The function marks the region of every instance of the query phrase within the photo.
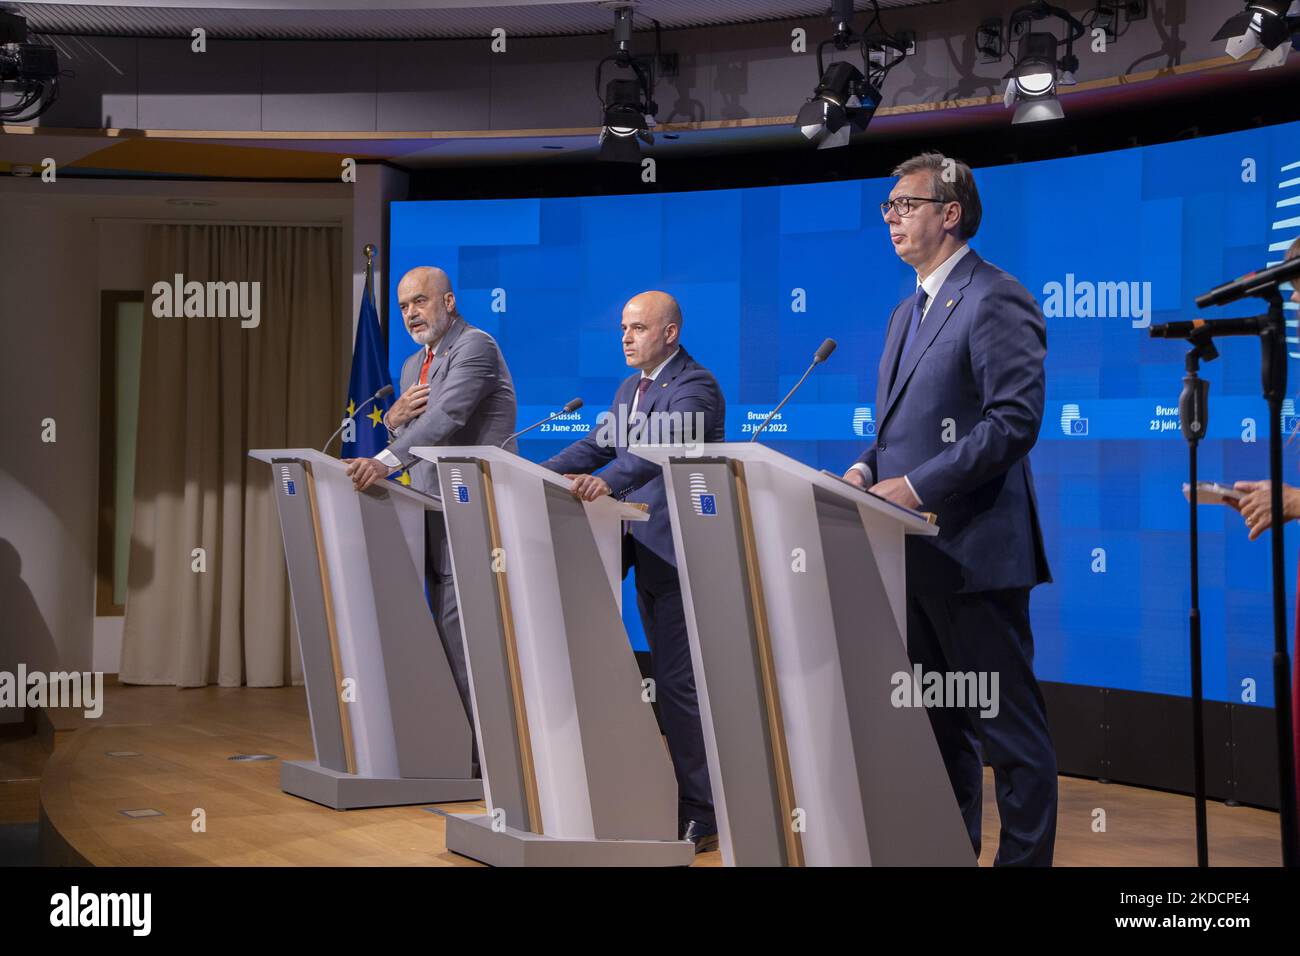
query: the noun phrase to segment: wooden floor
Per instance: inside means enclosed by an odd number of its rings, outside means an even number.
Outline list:
[[[311,740],[303,688],[182,689],[118,685],[108,678],[104,714],[98,721],[57,713],[44,736],[0,736],[0,824],[36,822],[42,806],[50,824],[87,862],[97,865],[357,865],[478,866],[446,850],[443,817],[422,807],[335,811],[280,792],[279,761],[232,762],[229,756],[266,752],[282,759],[311,759]],[[1150,866],[1194,864],[1193,807],[1189,797],[1062,776],[1056,847],[1057,866]],[[1277,813],[1209,804],[1210,859],[1213,865],[1277,866],[1280,862]],[[986,770],[982,865],[992,865],[999,826],[990,771]],[[442,805],[439,809],[455,812],[484,810],[481,802]],[[719,852],[698,855],[697,866],[720,866]],[[129,810],[158,810],[163,816],[127,817]],[[203,810],[205,830],[197,832],[195,810]],[[1104,833],[1093,829],[1104,810]],[[114,752],[135,752],[136,756],[108,756]]]

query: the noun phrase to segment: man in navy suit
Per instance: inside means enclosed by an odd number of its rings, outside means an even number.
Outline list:
[[[1016,279],[986,261],[968,247],[983,214],[970,167],[930,152],[903,163],[892,174],[899,178],[882,210],[896,255],[917,271],[917,289],[893,310],[877,378],[877,440],[844,475],[845,479],[903,506],[937,513],[939,536],[906,538],[908,656],[926,672],[999,675],[996,715],[952,704],[927,710],[976,854],[980,851],[983,776],[981,755],[993,768],[1002,831],[995,865],[1051,865],[1057,813],[1057,767],[1042,694],[1034,675],[1029,605],[1030,588],[1051,580],[1040,528],[1028,455],[1039,433],[1044,405],[1045,322],[1034,298]]]
[[[725,402],[714,376],[680,346],[682,319],[677,301],[663,292],[651,291],[634,296],[624,307],[621,321],[623,349],[627,365],[639,371],[621,384],[607,416],[613,424],[630,421],[629,434],[619,434],[618,427],[598,428],[541,464],[574,480],[573,494],[588,502],[604,495],[649,505],[649,521],[628,523],[629,533],[624,536],[624,572],[634,567],[638,608],[650,648],[652,678],[679,790],[679,836],[695,843],[698,852],[717,846],[717,831],[663,476],[660,466],[627,452],[627,443],[639,441],[635,428],[642,414],[668,424],[653,439],[659,443],[724,441]],[[655,432],[649,430],[639,440],[646,443]]]

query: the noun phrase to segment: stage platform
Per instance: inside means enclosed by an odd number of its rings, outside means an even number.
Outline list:
[[[283,793],[278,786],[281,760],[308,759],[313,755],[303,688],[196,688],[123,686],[108,678],[104,713],[97,721],[59,713],[41,716],[41,733],[0,737],[0,824],[25,825],[39,820],[40,858],[43,863],[106,866],[479,866],[446,850],[444,813],[483,810],[482,802],[338,812]],[[1062,776],[1055,862],[1065,866],[1173,866],[1194,864],[1193,806],[1190,797]],[[1276,812],[1209,804],[1210,859],[1217,866],[1277,866],[1280,861]],[[991,772],[986,769],[983,865],[991,865],[996,848],[998,823]],[[696,866],[719,866],[719,852],[697,855]],[[275,759],[238,761],[233,756],[269,753]],[[1093,831],[1098,809],[1105,811],[1105,832]]]

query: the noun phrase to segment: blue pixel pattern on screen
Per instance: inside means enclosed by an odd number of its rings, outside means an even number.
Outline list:
[[[1185,347],[1148,338],[1146,325],[1195,317],[1194,296],[1228,279],[1278,260],[1300,231],[1300,123],[1097,155],[975,170],[985,216],[971,247],[1024,283],[1048,316],[1047,407],[1032,463],[1054,583],[1034,590],[1035,669],[1041,679],[1181,695],[1189,694],[1187,506],[1180,491],[1187,474],[1187,448],[1176,423]],[[893,254],[878,207],[894,181],[874,178],[821,184],[626,196],[396,203],[392,206],[390,316],[397,317],[396,279],[413,266],[434,263],[450,273],[464,317],[498,338],[519,395],[519,428],[543,418],[577,395],[587,403],[576,419],[533,432],[519,443],[522,455],[538,462],[589,430],[626,375],[618,329],[622,303],[641,290],[662,289],[678,298],[684,313],[683,344],[716,375],[727,399],[727,440],[744,440],[801,375],[825,336],[840,343],[760,440],[816,468],[843,471],[875,436],[877,367],[892,307],[915,289],[915,273]],[[1209,699],[1272,704],[1269,535],[1250,543],[1239,515],[1219,505],[1200,509],[1205,692]],[[1209,430],[1200,452],[1200,477],[1223,481],[1267,477],[1268,412],[1260,392],[1259,349],[1253,338],[1221,339],[1221,358],[1202,369],[1211,384]],[[413,346],[396,317],[389,339],[393,381]],[[645,648],[632,587],[624,583],[624,616],[635,647]],[[1263,307],[1253,300],[1204,314],[1213,318],[1253,314]],[[1297,481],[1299,436],[1285,447],[1286,479]],[[1288,532],[1288,590],[1296,578],[1296,527]],[[1298,354],[1295,306],[1287,303],[1291,350]],[[1300,372],[1292,354],[1289,394],[1300,394]],[[1294,399],[1283,411],[1289,432],[1300,422]]]

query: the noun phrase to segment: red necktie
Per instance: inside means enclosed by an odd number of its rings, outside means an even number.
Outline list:
[[[648,377],[643,377],[639,380],[638,387],[638,392],[637,409],[640,410],[640,406],[646,392],[654,380]]]
[[[417,380],[420,385],[427,384],[427,377],[433,354],[432,349],[426,347],[426,355],[422,365],[419,376]]]

